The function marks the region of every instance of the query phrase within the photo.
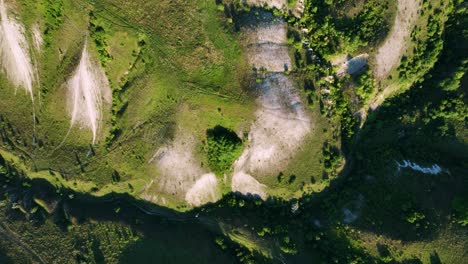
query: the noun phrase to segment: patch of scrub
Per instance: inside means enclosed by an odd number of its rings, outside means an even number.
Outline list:
[[[266,186],[259,183],[252,175],[259,177],[273,173],[286,167],[297,151],[306,136],[311,130],[311,123],[291,78],[280,70],[285,68],[285,61],[291,61],[287,52],[285,23],[280,20],[266,16],[264,19],[248,25],[243,29],[244,37],[248,40],[247,53],[255,51],[269,56],[248,56],[249,64],[261,65],[269,72],[263,75],[263,79],[257,84],[255,88],[259,96],[257,100],[258,109],[255,114],[256,119],[252,125],[248,137],[248,143],[241,156],[234,164],[234,172],[232,180],[232,190],[246,194],[256,194],[265,199]],[[278,47],[284,50],[288,60],[277,53]]]
[[[81,56],[80,63],[68,83],[68,100],[71,116],[71,125],[79,124],[83,128],[87,128],[91,130],[93,135],[93,145],[96,141],[101,124],[103,115],[102,111],[103,107],[103,101],[111,104],[112,96],[108,80],[103,70],[98,62],[92,62],[88,50],[87,44],[85,44]]]
[[[424,167],[417,164],[417,163],[406,160],[402,160],[404,161],[400,164],[399,162],[396,162],[398,167],[398,171],[399,171],[403,168],[409,168],[413,170],[421,172],[425,174],[430,174],[435,175],[439,174],[443,172],[443,169],[437,164],[433,164],[432,166],[428,167]]]
[[[200,206],[205,204],[209,202],[214,202],[220,199],[218,189],[218,182],[216,177],[213,173],[209,173],[204,175],[198,180],[195,183],[187,192],[185,196],[185,200],[192,206]]]
[[[398,0],[398,8],[394,23],[389,35],[384,43],[378,50],[375,59],[376,68],[375,69],[375,74],[376,78],[381,79],[387,77],[391,70],[399,64],[407,46],[407,41],[411,35],[412,28],[416,21],[418,16],[418,11],[422,0]]]
[[[0,41],[0,50],[2,67],[10,81],[17,87],[23,87],[30,96],[32,101],[34,101],[33,90],[33,85],[35,81],[36,73],[29,52],[29,45],[25,37],[25,32],[24,28],[21,24],[8,14],[8,10],[4,0],[0,0],[0,14],[1,18],[0,33],[1,38]]]

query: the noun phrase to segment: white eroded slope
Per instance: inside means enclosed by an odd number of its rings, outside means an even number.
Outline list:
[[[193,206],[199,206],[207,203],[216,201],[220,198],[218,181],[215,175],[202,168],[199,160],[194,156],[195,140],[192,136],[185,135],[180,130],[176,135],[175,139],[170,143],[160,148],[149,162],[156,165],[159,173],[159,177],[150,183],[143,194],[143,198],[155,202],[159,201],[158,195],[154,195],[153,192],[148,190],[155,187],[159,192],[176,197],[185,199],[187,203]]]
[[[33,84],[35,81],[35,70],[32,63],[29,52],[29,46],[24,34],[25,32],[23,26],[13,18],[8,15],[7,7],[4,0],[0,0],[0,14],[1,18],[0,33],[0,50],[2,67],[10,81],[17,87],[23,87],[28,92],[31,97],[31,100],[34,101],[33,92]]]
[[[40,28],[38,24],[37,24],[32,27],[32,35],[35,49],[39,52],[42,50],[43,40],[42,34]]]
[[[80,63],[68,83],[68,100],[71,116],[71,125],[79,124],[83,127],[91,129],[93,136],[93,145],[96,141],[96,140],[102,118],[103,99],[109,103],[111,100],[111,96],[109,83],[105,74],[101,67],[97,63],[93,63],[90,59],[86,43],[82,52]]]
[[[255,114],[256,119],[252,126],[248,137],[250,142],[234,165],[234,174],[232,180],[232,190],[240,193],[256,195],[266,199],[266,186],[258,182],[252,175],[267,175],[286,167],[289,161],[294,155],[307,135],[311,130],[311,122],[306,112],[292,80],[284,72],[285,65],[290,68],[290,58],[288,54],[286,24],[280,20],[274,19],[270,21],[266,20],[256,25],[250,25],[242,29],[247,43],[246,47],[249,64],[262,67],[268,71],[264,79],[256,88],[259,94],[258,103],[259,107]],[[253,54],[268,54],[264,56],[257,56]]]

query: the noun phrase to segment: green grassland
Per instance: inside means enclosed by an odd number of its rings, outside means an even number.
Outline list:
[[[200,145],[206,138],[206,130],[219,124],[235,130],[246,129],[253,112],[253,100],[249,97],[241,84],[247,81],[244,59],[229,25],[225,23],[215,3],[196,2],[178,3],[167,1],[147,3],[148,6],[132,3],[113,1],[90,3],[86,1],[59,1],[55,3],[46,0],[38,3],[22,0],[20,10],[28,10],[22,14],[27,28],[38,22],[46,29],[44,52],[36,54],[39,65],[40,84],[35,87],[41,101],[35,105],[38,121],[34,132],[30,105],[20,91],[13,101],[13,89],[5,84],[1,88],[7,90],[2,97],[3,114],[6,125],[20,130],[21,134],[12,133],[11,140],[14,144],[6,147],[16,153],[24,152],[32,170],[50,170],[58,171],[71,181],[88,181],[100,188],[112,183],[112,173],[117,170],[122,182],[134,180],[149,180],[153,170],[147,163],[159,146],[173,138],[174,125],[180,126],[189,133],[193,133]],[[79,59],[84,42],[88,42],[93,58],[100,61],[110,82],[113,93],[112,105],[104,108],[104,124],[101,129],[100,144],[90,147],[90,132],[76,127],[71,128],[66,106],[66,83]],[[50,25],[48,20],[51,13],[58,20],[56,24]],[[34,133],[37,138],[37,146],[30,143]],[[171,10],[177,10],[172,17],[166,14]]]

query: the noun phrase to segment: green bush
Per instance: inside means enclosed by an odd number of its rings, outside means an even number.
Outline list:
[[[233,131],[228,129],[221,126],[216,126],[216,127],[207,131],[207,138],[206,149],[208,160],[209,165],[212,170],[218,175],[222,175],[229,170],[232,164],[240,155],[242,151],[242,140]]]

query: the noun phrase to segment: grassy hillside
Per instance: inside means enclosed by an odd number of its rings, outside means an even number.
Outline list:
[[[286,1],[283,9],[253,8],[240,1],[125,1],[17,0],[7,1],[12,13],[24,25],[27,39],[34,43],[33,27],[38,27],[43,37],[41,48],[29,47],[37,72],[33,104],[28,93],[14,87],[5,74],[0,74],[0,263],[392,263],[463,263],[468,256],[468,205],[467,60],[467,6],[461,0],[421,1],[399,54],[397,62],[384,78],[377,75],[379,50],[389,41],[399,11],[397,1],[342,1],[306,0],[301,19],[291,12],[299,1]],[[257,69],[248,63],[246,52],[250,41],[243,28],[253,21],[266,21],[265,17],[286,21],[287,43],[282,43],[292,59],[292,67],[279,72],[294,83],[298,99],[303,101],[312,129],[286,164],[275,164],[280,170],[251,177],[266,187],[267,198],[230,192],[235,160],[253,143],[249,135],[257,119],[263,94],[258,89],[267,77],[268,69]],[[75,71],[86,43],[92,60],[104,70],[112,91],[112,102],[104,106],[97,144],[92,144],[92,132],[84,126],[71,125],[67,82]],[[217,201],[193,208],[182,190],[187,183],[162,169],[158,160],[176,146],[181,150],[169,164],[187,159],[186,169],[201,174],[215,172]],[[352,74],[338,74],[341,65],[332,65],[335,58],[369,54],[366,66]],[[198,179],[185,179],[191,184]]]

